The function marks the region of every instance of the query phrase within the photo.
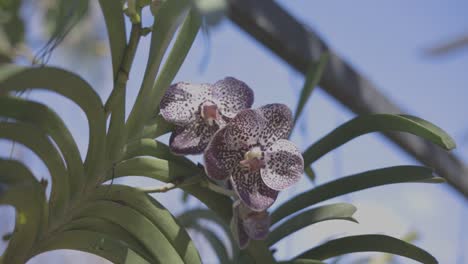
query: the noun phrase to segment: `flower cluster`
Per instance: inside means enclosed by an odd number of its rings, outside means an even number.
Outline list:
[[[229,76],[213,84],[200,84],[178,83],[171,86],[161,101],[161,114],[167,121],[175,124],[176,128],[170,137],[170,149],[177,154],[196,154],[204,151],[205,170],[208,177],[214,180],[228,180],[238,199],[234,204],[233,211],[233,219],[231,225],[234,234],[241,248],[245,247],[250,239],[258,240],[267,237],[269,226],[269,216],[266,211],[275,201],[280,191],[297,182],[303,174],[304,164],[301,153],[293,143],[287,140],[292,128],[293,120],[291,110],[284,104],[269,104],[256,109],[250,109],[253,102],[253,92],[246,84]]]

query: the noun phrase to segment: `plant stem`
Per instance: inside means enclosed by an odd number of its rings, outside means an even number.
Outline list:
[[[106,115],[112,113],[107,140],[107,159],[108,165],[112,164],[121,154],[121,150],[126,138],[125,119],[125,101],[126,87],[130,71],[141,36],[142,27],[140,22],[132,24],[129,42],[126,47],[124,53],[117,75],[114,81],[114,88],[109,98],[106,103],[105,108]]]

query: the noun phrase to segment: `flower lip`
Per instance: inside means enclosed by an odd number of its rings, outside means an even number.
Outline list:
[[[201,116],[208,125],[211,126],[217,121],[221,118],[218,107],[216,104],[209,100],[207,100],[200,105],[200,114]]]
[[[246,168],[251,172],[257,171],[265,167],[265,163],[263,159],[263,153],[260,148],[261,147],[253,147],[251,150],[247,151],[244,155],[244,160],[240,160],[240,165]]]

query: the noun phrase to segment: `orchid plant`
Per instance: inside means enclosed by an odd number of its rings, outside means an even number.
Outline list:
[[[9,264],[23,263],[43,252],[60,249],[73,249],[95,254],[115,263],[202,263],[198,249],[201,245],[193,242],[187,230],[196,230],[203,234],[214,249],[220,263],[276,263],[275,244],[293,233],[318,222],[335,219],[354,221],[355,207],[347,202],[316,206],[316,204],[341,195],[387,184],[411,182],[436,183],[444,181],[427,168],[418,166],[396,166],[350,175],[310,189],[290,198],[275,209],[270,209],[280,191],[298,182],[305,172],[309,176],[314,162],[334,149],[365,133],[396,131],[410,133],[428,140],[448,150],[455,147],[453,140],[444,131],[427,121],[408,115],[375,114],[355,117],[302,151],[289,140],[291,132],[323,70],[327,55],[323,55],[320,61],[312,63],[295,114],[285,105],[276,102],[253,109],[254,90],[245,83],[232,77],[227,77],[213,84],[196,84],[189,82],[172,83],[198,32],[204,15],[196,5],[186,0],[156,1],[127,1],[125,11],[120,0],[99,0],[108,31],[114,81],[113,90],[104,103],[89,84],[73,72],[50,66],[28,67],[11,64],[0,64],[0,116],[4,118],[0,123],[0,138],[19,143],[32,150],[47,165],[51,178],[51,193],[48,199],[45,193],[46,181],[37,179],[26,163],[10,158],[0,158],[0,203],[14,206],[16,210],[15,230],[8,237],[9,245],[0,258],[0,263]],[[374,251],[396,254],[424,263],[437,263],[436,259],[426,251],[400,239],[378,234],[368,234],[333,239],[280,263],[322,263],[327,259],[353,252]],[[90,135],[85,161],[81,158],[76,141],[61,118],[47,105],[18,97],[15,92],[40,89],[59,94],[77,104],[87,117]],[[127,80],[140,39],[147,34],[152,34],[147,65],[138,95],[129,116],[125,118]],[[176,217],[150,194],[156,192],[163,193],[179,189],[199,200],[207,207],[189,210]],[[156,187],[139,188],[113,183],[113,179],[126,176],[144,176],[164,183]],[[142,27],[141,12],[150,5],[154,20],[150,28]],[[206,220],[220,226],[230,240],[226,241],[202,222]],[[186,155],[203,154],[203,164],[196,164]],[[161,135],[172,132],[168,145],[157,140]],[[176,31],[177,36],[165,62],[163,58]],[[131,31],[127,40],[124,23],[131,23]]]

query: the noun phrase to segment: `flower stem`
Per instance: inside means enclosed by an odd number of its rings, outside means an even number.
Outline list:
[[[209,181],[205,181],[200,184],[205,187],[217,193],[230,197],[235,197],[236,195],[234,191],[230,190],[227,189],[223,187]]]
[[[173,182],[167,183],[161,186],[144,188],[140,188],[140,190],[146,193],[163,193],[174,189],[196,184],[203,180],[202,175],[197,175],[190,177],[186,178],[182,178],[174,180]]]

